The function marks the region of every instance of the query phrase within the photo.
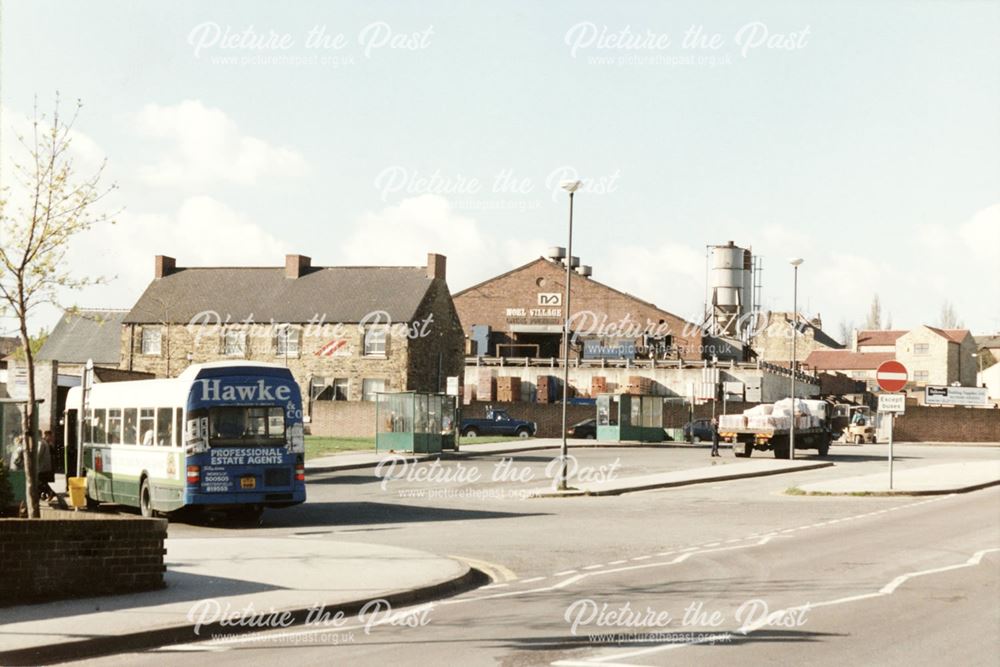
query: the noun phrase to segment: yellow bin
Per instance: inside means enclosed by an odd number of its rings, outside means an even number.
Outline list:
[[[70,497],[70,503],[75,508],[83,508],[86,504],[86,477],[70,477],[68,480],[68,489]]]

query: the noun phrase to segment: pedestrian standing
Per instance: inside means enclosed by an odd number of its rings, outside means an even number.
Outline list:
[[[45,500],[55,498],[56,494],[49,484],[55,481],[53,463],[53,436],[51,431],[45,431],[42,439],[38,446],[37,457],[37,474],[39,485],[41,499]]]
[[[720,457],[719,448],[719,433],[718,420],[714,418],[711,420],[712,438],[712,444],[711,457]]]

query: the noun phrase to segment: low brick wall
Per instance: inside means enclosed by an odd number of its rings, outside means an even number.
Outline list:
[[[894,427],[894,440],[899,441],[922,442],[1000,442],[1000,410],[957,407],[939,407],[906,405],[906,413],[896,419]]]
[[[462,407],[462,418],[475,418],[484,417],[488,405],[506,410],[512,418],[536,422],[538,426],[538,437],[561,437],[561,403],[544,404],[521,402],[499,403],[474,402]],[[681,428],[690,419],[688,406],[677,403],[664,403],[663,424],[665,428]],[[567,408],[567,423],[570,425],[596,416],[596,406],[571,405]],[[712,414],[712,404],[695,405],[694,418],[710,418]],[[757,403],[727,403],[726,412],[731,414],[741,412]],[[718,409],[721,413],[721,402]]]
[[[0,605],[37,601],[142,591],[164,587],[164,540],[167,534],[167,520],[115,516],[95,513],[46,511],[41,519],[0,519]]]
[[[312,435],[332,437],[375,437],[375,403],[352,401],[318,401],[313,404],[313,413],[309,431]],[[561,403],[544,404],[524,402],[494,402],[473,402],[462,407],[462,418],[484,418],[487,406],[492,405],[499,409],[507,410],[512,417],[538,423],[538,437],[561,437]],[[688,405],[677,402],[664,403],[663,422],[665,428],[681,428],[689,419]],[[596,416],[596,406],[568,405],[567,422],[573,424]],[[708,418],[712,416],[712,405],[708,403],[694,406],[694,418]],[[755,403],[728,402],[725,411],[733,415],[757,404]],[[722,407],[721,402],[717,408],[721,414]]]
[[[312,407],[311,423],[307,426],[311,435],[331,437],[375,437],[375,418],[376,406],[375,402],[367,401],[315,401]]]

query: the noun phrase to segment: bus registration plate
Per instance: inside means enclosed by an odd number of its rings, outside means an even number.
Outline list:
[[[256,480],[254,476],[245,476],[241,478],[241,489],[254,489],[256,485]]]

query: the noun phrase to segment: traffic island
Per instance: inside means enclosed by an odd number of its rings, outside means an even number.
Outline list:
[[[488,582],[487,576],[456,560],[410,549],[328,540],[304,534],[299,538],[235,538],[167,539],[166,588],[145,593],[70,600],[57,603],[26,605],[4,609],[4,639],[0,659],[2,665],[30,665],[65,661],[169,645],[205,641],[271,629],[271,625],[233,623],[223,620],[248,610],[285,621],[277,630],[304,624],[320,610],[327,618],[336,615],[355,616],[374,600],[385,600],[392,609],[431,601],[470,590]]]
[[[790,488],[785,493],[789,495],[832,496],[909,496],[938,495],[969,492],[1000,484],[1000,461],[967,461],[894,470],[892,489],[889,488],[889,470],[880,473],[821,481]]]
[[[698,484],[811,470],[833,466],[833,462],[810,459],[806,460],[783,460],[762,459],[737,462],[721,460],[715,464],[698,468],[617,479],[612,479],[586,484],[577,484],[575,489],[564,491],[549,489],[539,489],[529,494],[529,498],[542,498],[619,495],[625,493]]]

